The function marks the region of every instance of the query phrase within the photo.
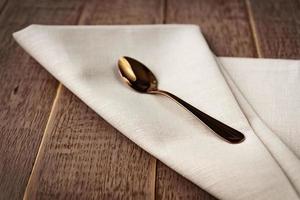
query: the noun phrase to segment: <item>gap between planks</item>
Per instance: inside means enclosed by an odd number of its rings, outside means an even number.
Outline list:
[[[57,88],[56,93],[50,112],[43,134],[41,142],[39,147],[38,152],[36,156],[35,161],[28,180],[23,197],[23,200],[26,200],[27,198],[28,191],[30,182],[31,182],[32,176],[36,168],[36,166],[40,157],[41,152],[44,145],[45,140],[49,127],[50,123],[55,119],[52,119],[54,114],[55,109],[63,86],[61,82],[59,82],[59,84]],[[75,24],[79,25],[82,24],[83,18],[83,14],[86,7],[86,4],[83,4],[78,18],[77,19]],[[7,1],[8,3],[8,0]]]
[[[254,18],[253,13],[251,7],[251,5],[250,0],[245,0],[246,8],[248,14],[248,18],[250,25],[251,32],[253,39],[257,54],[258,57],[261,58],[262,58],[262,52],[260,47],[257,33],[257,29],[256,27]]]
[[[43,133],[42,139],[36,157],[31,173],[29,177],[25,191],[23,196],[23,200],[26,200],[27,198],[27,194],[29,185],[31,181],[33,173],[35,170],[37,164],[40,157],[41,152],[44,145],[44,143],[46,136],[47,133],[50,125],[53,120],[54,120],[53,117],[58,100],[63,86],[62,85],[59,81],[59,84],[57,88],[56,94],[54,99],[53,102],[50,113],[48,119],[45,129]]]
[[[5,8],[8,2],[8,0],[4,0],[4,4],[3,2],[2,7],[0,7],[0,14],[1,16],[2,12]]]

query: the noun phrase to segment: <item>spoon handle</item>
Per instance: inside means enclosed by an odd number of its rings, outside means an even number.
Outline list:
[[[211,129],[219,136],[227,142],[235,144],[244,141],[245,137],[242,133],[221,122],[206,114],[201,111],[183,100],[176,96],[166,91],[158,90],[154,91],[151,91],[151,93],[160,94],[164,95],[171,98],[184,107],[189,111],[192,113],[204,123]]]

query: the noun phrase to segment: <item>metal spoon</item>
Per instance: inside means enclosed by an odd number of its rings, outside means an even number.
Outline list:
[[[245,140],[245,136],[240,132],[215,119],[199,110],[176,96],[166,91],[160,90],[158,88],[158,81],[154,75],[145,65],[138,61],[132,58],[128,57],[121,57],[118,61],[118,65],[120,74],[127,84],[137,91],[142,93],[155,94],[159,94],[164,95],[171,98],[184,107],[198,118],[203,122],[219,136],[226,141],[234,144],[239,143]]]

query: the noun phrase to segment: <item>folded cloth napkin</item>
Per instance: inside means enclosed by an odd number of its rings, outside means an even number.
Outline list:
[[[216,58],[209,49],[198,27],[193,25],[144,25],[122,26],[50,26],[32,25],[14,34],[15,38],[20,45],[56,78],[112,125],[138,145],[176,171],[199,186],[218,198],[231,200],[244,199],[299,199],[300,189],[300,142],[299,138],[300,102],[300,62],[296,60],[285,60],[234,58]],[[147,65],[159,79],[159,88],[172,92],[206,113],[244,133],[247,139],[242,143],[233,145],[225,142],[214,135],[212,131],[191,114],[166,97],[155,95],[149,95],[137,93],[123,84],[118,74],[116,65],[118,58],[125,55],[138,59]]]

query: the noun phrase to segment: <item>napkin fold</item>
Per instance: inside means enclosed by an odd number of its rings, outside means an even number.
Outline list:
[[[16,41],[47,70],[107,121],[139,146],[191,181],[220,199],[299,199],[300,189],[300,144],[298,135],[300,128],[298,122],[300,118],[300,62],[296,60],[286,60],[231,58],[216,58],[209,49],[198,27],[193,25],[142,25],[120,26],[50,26],[32,25],[14,34]],[[133,57],[143,62],[152,70],[159,80],[159,87],[175,94],[206,113],[244,133],[247,139],[242,143],[235,145],[229,144],[218,138],[200,121],[168,98],[156,95],[143,95],[130,89],[123,84],[118,76],[116,64],[119,57],[124,55]]]

